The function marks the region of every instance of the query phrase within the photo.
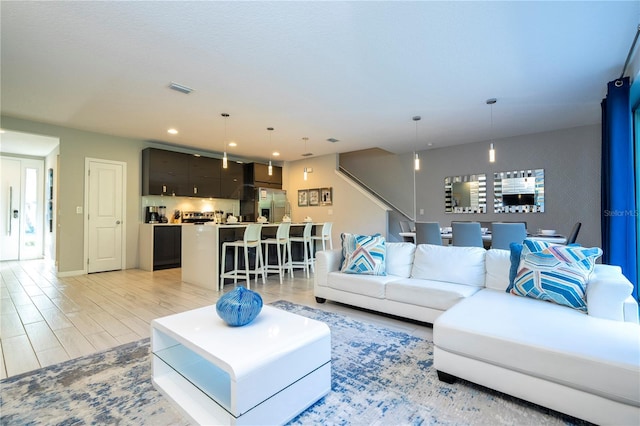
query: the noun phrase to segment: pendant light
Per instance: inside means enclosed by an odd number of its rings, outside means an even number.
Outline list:
[[[222,165],[223,169],[227,169],[228,167],[228,162],[226,149],[227,147],[227,119],[230,115],[227,113],[222,113],[221,115],[224,119],[224,125],[225,129],[224,134],[224,152],[223,156]]]
[[[420,159],[418,153],[414,151],[414,170],[419,172],[420,168]],[[421,118],[420,116],[416,116],[412,117],[412,119],[416,124],[416,134],[415,145],[417,148],[418,142],[418,122],[419,120],[420,122]]]
[[[489,98],[491,99],[487,99],[486,104],[490,105],[491,111],[491,125],[490,129],[491,135],[491,140],[489,152],[489,159],[490,163],[494,163],[496,159],[495,152],[495,150],[493,140],[493,105],[497,102],[497,98]]]
[[[271,157],[272,140],[271,137],[272,131],[275,129],[272,127],[268,127],[267,129],[269,132],[269,144],[270,156],[268,166],[268,175],[271,176],[273,175],[273,169]]]
[[[304,181],[307,181],[308,179],[308,169],[305,165],[303,175]],[[307,154],[307,141],[310,139],[307,137],[303,137],[302,139],[304,140],[305,144],[305,154]]]

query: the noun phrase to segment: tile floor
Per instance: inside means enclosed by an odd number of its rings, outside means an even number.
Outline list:
[[[0,379],[149,337],[151,319],[214,304],[222,293],[181,282],[181,269],[150,272],[134,269],[62,278],[56,277],[52,263],[45,260],[0,262]],[[276,276],[272,276],[265,285],[252,283],[252,288],[261,294],[266,304],[281,299],[343,314],[407,332],[431,340],[433,331],[429,324],[415,323],[330,302],[320,305],[316,303],[313,294],[313,278],[307,279],[300,270],[293,279],[287,278],[281,286]],[[233,288],[233,284],[228,284],[224,291]]]

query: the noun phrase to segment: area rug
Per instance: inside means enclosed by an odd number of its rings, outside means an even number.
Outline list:
[[[550,425],[585,424],[578,420],[461,380],[452,385],[438,381],[433,364],[433,347],[431,342],[405,333],[336,314],[279,300],[273,306],[327,323],[332,333],[332,390],[328,395],[292,420],[291,424],[353,425],[428,425],[433,424],[456,425]],[[149,338],[102,352],[9,378],[0,381],[0,425],[79,425],[83,424],[160,425],[185,425],[190,423],[152,386],[150,379]]]

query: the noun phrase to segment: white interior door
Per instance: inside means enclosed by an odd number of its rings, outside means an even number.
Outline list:
[[[18,260],[19,256],[20,238],[20,219],[21,165],[20,160],[5,158],[1,158],[0,189],[0,233],[2,242],[0,244],[0,260]]]
[[[88,176],[87,196],[88,260],[88,265],[87,269],[89,273],[123,269],[123,224],[124,210],[123,189],[124,163],[101,160],[87,160]]]

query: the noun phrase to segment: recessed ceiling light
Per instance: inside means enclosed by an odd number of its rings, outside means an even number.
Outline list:
[[[6,133],[5,132],[5,130],[4,129],[0,129],[0,134]]]
[[[275,151],[271,154],[276,157],[280,155],[280,153],[276,151]]]
[[[433,146],[433,143],[429,143],[427,144],[429,147]]]
[[[178,130],[173,128],[171,128],[167,130],[168,133],[173,135],[178,134]]]
[[[328,142],[335,143],[339,141],[338,139],[334,138],[328,138],[327,140]]]
[[[235,142],[229,142],[228,146],[232,147],[236,147],[237,145],[237,143]]]

